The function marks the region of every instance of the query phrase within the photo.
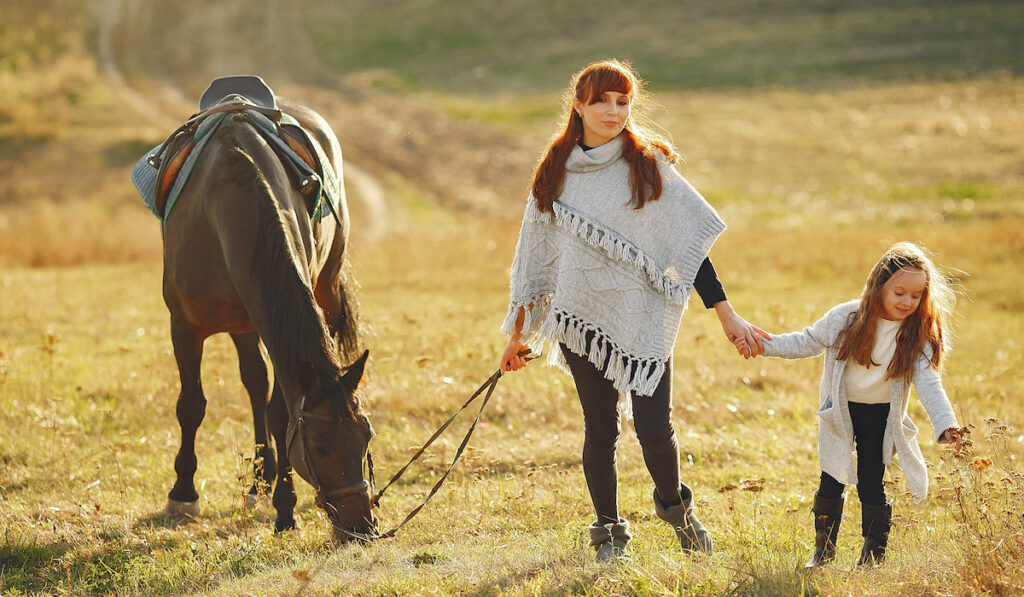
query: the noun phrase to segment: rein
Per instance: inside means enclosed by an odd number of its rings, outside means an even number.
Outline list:
[[[398,525],[386,532],[372,536],[354,532],[335,526],[335,529],[355,539],[366,541],[394,537],[398,530],[418,514],[429,501],[438,491],[461,456],[480,419],[484,409],[488,402],[502,375],[502,371],[498,368],[469,398],[424,444],[416,453],[385,485],[381,490],[371,497],[371,505],[379,508],[379,501],[389,487],[397,481],[406,471],[450,425],[460,413],[464,410],[486,390],[485,394],[474,419],[447,469],[433,486],[428,494],[419,505],[412,509]],[[373,468],[372,461],[368,454],[369,467],[372,487]],[[537,357],[526,357],[527,362]]]

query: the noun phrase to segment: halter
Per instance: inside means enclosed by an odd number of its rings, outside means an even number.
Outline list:
[[[311,420],[337,424],[341,426],[347,423],[354,423],[338,417],[321,415],[304,410],[305,398],[304,395],[295,409],[295,434],[290,437],[288,443],[289,456],[296,435],[298,436],[303,453],[303,465],[316,492],[315,504],[326,512],[334,529],[351,537],[364,540],[373,539],[375,536],[352,532],[343,528],[338,521],[339,511],[329,502],[329,498],[342,498],[354,495],[364,494],[372,504],[374,482],[373,461],[372,456],[367,450],[368,473],[369,481],[363,480],[334,489],[325,489],[310,454],[307,432],[306,421]]]
[[[492,374],[448,420],[434,433],[405,466],[401,468],[379,492],[374,493],[374,475],[372,454],[367,450],[368,474],[369,482],[363,481],[324,493],[319,479],[310,460],[305,456],[308,454],[305,430],[305,419],[344,423],[340,417],[330,417],[304,411],[305,396],[301,399],[295,411],[297,431],[301,439],[304,457],[304,464],[317,490],[316,504],[327,512],[334,529],[348,537],[363,541],[394,537],[398,530],[414,517],[438,491],[459,459],[467,445],[495,388],[502,375],[500,368]],[[336,521],[339,512],[326,500],[327,497],[344,496],[366,493],[370,500],[371,508],[379,507],[379,501],[386,491],[425,451],[449,426],[459,414],[482,394],[485,394],[476,416],[459,446],[450,464],[421,503],[410,512],[399,524],[389,531],[372,535],[350,531],[340,526]],[[529,349],[518,354],[529,361],[537,357],[528,356]],[[289,451],[294,438],[289,429],[288,445]]]

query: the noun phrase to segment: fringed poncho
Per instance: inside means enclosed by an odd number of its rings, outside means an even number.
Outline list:
[[[501,331],[512,334],[520,307],[526,312],[522,330],[525,344],[540,353],[544,339],[565,344],[574,353],[588,358],[620,392],[648,396],[656,389],[669,358],[698,268],[726,226],[713,208],[669,163],[659,164],[664,183],[661,197],[638,210],[630,204],[629,168],[622,156],[621,137],[588,151],[576,146],[566,162],[567,173],[562,193],[553,204],[554,213],[541,213],[533,196],[528,199],[511,273],[511,304]],[[548,361],[565,369],[560,350],[550,350]]]

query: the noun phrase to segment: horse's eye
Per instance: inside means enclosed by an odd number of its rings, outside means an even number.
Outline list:
[[[327,436],[317,436],[312,438],[311,439],[311,444],[313,449],[324,451],[328,450],[334,447],[333,437]]]

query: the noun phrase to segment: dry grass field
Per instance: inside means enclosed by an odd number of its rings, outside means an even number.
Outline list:
[[[690,558],[679,552],[669,531],[651,512],[649,482],[634,437],[624,434],[620,459],[621,509],[635,525],[634,557],[627,566],[597,567],[582,537],[591,514],[580,467],[581,417],[568,377],[537,364],[502,381],[467,454],[439,495],[397,538],[365,546],[333,548],[308,486],[299,483],[301,532],[274,538],[269,504],[247,511],[242,502],[251,477],[251,422],[229,341],[211,340],[203,370],[210,406],[198,443],[203,514],[196,520],[172,520],[161,514],[178,437],[173,408],[177,385],[155,263],[7,270],[2,275],[3,353],[0,369],[3,397],[3,557],[5,593],[422,594],[800,594],[1012,594],[1020,590],[1023,548],[1020,407],[1024,406],[1018,376],[1021,297],[1014,261],[1022,246],[1021,218],[1008,217],[912,227],[868,226],[802,232],[767,226],[751,244],[739,225],[716,247],[715,260],[735,270],[728,288],[739,310],[772,331],[797,329],[833,303],[854,294],[874,255],[892,238],[923,239],[945,260],[970,269],[957,339],[944,379],[962,421],[973,426],[974,450],[963,460],[923,440],[934,483],[928,501],[914,505],[895,469],[889,474],[897,519],[885,568],[851,572],[859,541],[853,523],[844,527],[838,564],[807,578],[796,571],[811,543],[809,499],[815,485],[814,418],[818,362],[744,361],[732,354],[711,315],[696,309],[687,315],[676,353],[676,412],[686,480],[696,489],[704,517],[719,546],[712,557]],[[505,271],[516,229],[446,216],[434,229],[413,228],[356,252],[371,371],[364,393],[378,434],[373,443],[379,477],[388,477],[491,371],[502,339],[495,332],[505,303]],[[383,524],[394,524],[421,498],[452,455],[464,423],[384,498]],[[793,251],[794,242],[843,246],[843,252]],[[926,419],[916,402],[911,413],[929,436]]]
[[[759,68],[743,69],[728,55],[688,80],[672,79],[667,64],[648,57],[660,107],[653,115],[673,137],[685,159],[679,169],[717,206],[730,227],[711,253],[736,310],[771,333],[800,329],[836,303],[858,295],[868,268],[897,239],[923,242],[958,281],[961,292],[944,382],[962,424],[972,427],[970,452],[959,458],[933,441],[926,415],[915,399],[911,406],[932,480],[928,500],[913,503],[897,466],[886,474],[895,517],[887,563],[878,569],[852,570],[860,545],[857,494],[851,487],[837,562],[808,576],[801,568],[814,540],[809,504],[816,484],[815,425],[820,361],[742,360],[722,335],[715,317],[693,300],[677,341],[674,403],[685,481],[695,489],[702,518],[717,542],[713,556],[687,557],[652,510],[651,485],[629,422],[619,443],[620,507],[635,529],[629,562],[597,566],[583,536],[592,515],[581,468],[582,420],[571,378],[538,362],[502,380],[464,456],[434,500],[394,538],[365,545],[334,546],[309,486],[299,481],[298,532],[274,536],[271,505],[243,506],[252,477],[251,417],[230,340],[221,335],[208,340],[202,374],[210,407],[198,437],[200,517],[180,520],[162,514],[179,439],[174,407],[178,385],[161,294],[160,230],[126,182],[130,164],[168,132],[125,109],[82,35],[67,34],[24,2],[13,2],[11,16],[25,31],[1,26],[0,87],[0,194],[0,595],[85,594],[156,595],[1016,595],[1024,592],[1024,362],[1024,87],[1016,62],[997,68],[1008,37],[968,35],[1020,23],[1011,3],[975,2],[984,23],[960,28],[968,39],[944,55],[915,36],[914,78],[873,71],[847,49],[792,82]],[[351,158],[385,185],[388,224],[379,238],[368,236],[370,214],[354,191],[353,267],[361,286],[362,342],[372,353],[363,397],[377,433],[372,445],[379,480],[389,478],[497,365],[511,259],[531,164],[553,125],[564,64],[579,57],[558,46],[533,80],[483,38],[452,38],[496,65],[481,78],[492,85],[514,71],[508,90],[486,95],[475,78],[434,79],[425,62],[384,55],[371,71],[336,77],[329,86],[294,80],[274,86],[320,109],[337,128]],[[469,422],[467,416],[385,496],[379,515],[388,529],[417,504],[444,470]],[[368,15],[371,3],[354,2],[351,22],[323,8],[314,37],[381,25]],[[162,84],[146,77],[152,57],[139,51],[131,83],[156,95]],[[416,34],[454,35],[405,23],[393,37],[415,49]],[[858,35],[866,15],[856,11],[836,29]],[[70,20],[89,32],[89,11],[65,5]],[[339,69],[370,56],[326,53]],[[808,24],[780,5],[776,20],[794,27]],[[800,62],[786,63],[782,40],[764,46],[800,74]],[[956,76],[943,77],[933,54],[955,63]],[[710,12],[701,31],[718,31],[724,16]],[[827,86],[806,84],[820,72],[834,73]],[[164,109],[183,117],[179,99],[166,99]],[[467,3],[451,3],[469,19],[480,18]],[[471,68],[470,56],[457,54],[452,63]],[[898,6],[905,21],[919,4]],[[958,3],[941,3],[959,20]]]

